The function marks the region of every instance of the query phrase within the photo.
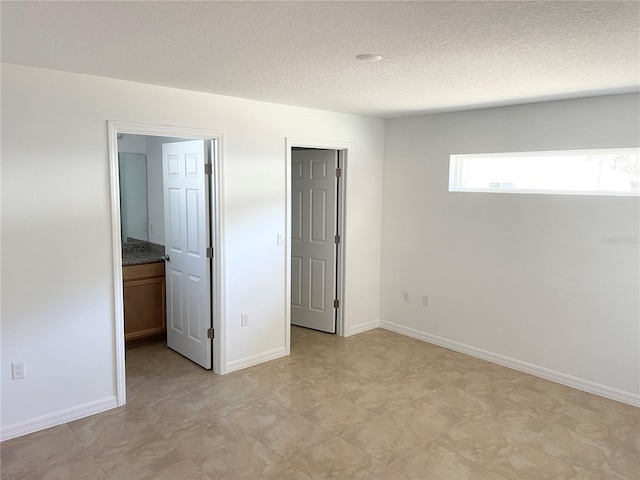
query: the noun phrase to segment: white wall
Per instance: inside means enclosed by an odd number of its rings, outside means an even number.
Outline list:
[[[559,380],[633,402],[640,400],[639,245],[603,243],[603,237],[639,237],[640,199],[629,197],[448,193],[449,154],[640,146],[639,95],[619,95],[398,119],[387,121],[384,179],[381,309],[382,325],[424,339],[446,343],[457,348],[475,347],[477,353],[552,376]],[[412,303],[403,302],[403,289],[413,292]],[[430,307],[421,306],[421,293],[429,294]]]
[[[276,245],[276,233],[285,231],[285,137],[351,142],[348,174],[345,318],[346,326],[379,320],[379,273],[384,132],[383,120],[257,102],[109,79],[2,64],[2,262],[1,349],[2,433],[6,437],[111,406],[115,403],[115,349],[107,129],[107,119],[216,129],[223,132],[225,281],[226,287],[227,363],[285,348],[285,291],[284,248]],[[20,358],[26,362],[26,379],[11,381],[9,363]],[[250,312],[251,326],[240,328],[240,312]]]

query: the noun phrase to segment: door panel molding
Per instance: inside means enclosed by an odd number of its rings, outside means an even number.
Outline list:
[[[216,374],[225,373],[226,357],[226,332],[223,318],[224,306],[224,237],[223,226],[224,206],[222,202],[224,195],[222,182],[223,174],[223,164],[222,157],[224,137],[222,131],[180,126],[147,124],[135,122],[107,121],[108,150],[110,175],[113,291],[116,374],[116,386],[117,406],[126,404],[126,388],[124,322],[121,245],[119,175],[117,134],[126,134],[194,139],[205,139],[210,147],[212,167],[210,206],[211,218],[211,235],[214,251],[212,270],[212,285],[211,296],[213,320],[213,327],[216,333],[213,343],[213,369]],[[176,169],[181,167],[176,163]]]
[[[338,151],[331,149],[304,149],[292,151],[292,163],[299,159],[303,164],[303,179],[291,179],[292,190],[302,190],[304,215],[302,219],[303,235],[301,239],[293,239],[293,232],[298,230],[300,219],[296,214],[291,216],[292,230],[291,257],[299,256],[303,258],[303,291],[301,308],[291,308],[291,324],[336,334],[336,319],[337,311],[334,303],[336,292],[336,262],[337,246],[334,240],[337,229],[337,199],[339,180],[335,175],[328,175],[328,171],[335,172],[338,167]],[[291,273],[293,277],[296,272],[294,267]],[[292,209],[296,205],[294,195]]]
[[[212,339],[207,337],[206,331],[212,327],[211,262],[206,256],[206,250],[211,241],[209,201],[211,186],[204,167],[209,161],[209,154],[206,140],[181,140],[181,141],[162,144],[165,236],[171,236],[174,223],[179,223],[181,232],[180,253],[175,248],[165,249],[168,254],[166,261],[169,267],[183,272],[184,277],[180,292],[172,285],[168,302],[172,304],[174,295],[182,295],[185,300],[179,313],[182,332],[173,329],[167,330],[167,346],[206,369],[212,369]],[[172,175],[171,170],[172,155],[180,155],[180,176]],[[177,209],[172,197],[173,190],[179,191]],[[168,311],[172,316],[176,314],[175,308]],[[168,274],[168,282],[172,283],[173,276]]]
[[[291,259],[292,270],[291,277],[291,306],[293,307],[302,308],[303,302],[302,298],[303,292],[302,277],[303,273],[302,264],[303,266],[303,261],[302,257],[296,256],[292,256]]]
[[[314,285],[319,285],[324,286],[326,283],[326,279],[327,261],[324,259],[319,259],[311,257],[309,260],[309,278],[308,282],[309,288],[309,309],[322,313],[326,313],[326,295],[327,293],[325,289],[318,290],[313,288]]]
[[[339,191],[337,208],[338,218],[337,224],[341,237],[341,241],[337,246],[336,285],[336,296],[340,303],[340,307],[337,312],[336,325],[336,335],[345,336],[347,332],[344,316],[344,305],[349,301],[344,299],[345,271],[345,248],[347,241],[346,215],[348,200],[348,178],[349,154],[353,149],[353,143],[337,140],[325,140],[285,137],[285,144],[286,160],[285,164],[286,192],[285,277],[285,344],[286,354],[290,353],[291,302],[292,296],[291,283],[292,279],[291,268],[292,264],[291,249],[292,231],[292,214],[300,211],[292,207],[292,202],[296,193],[292,191],[292,178],[301,176],[300,166],[292,164],[292,157],[291,153],[293,147],[337,150],[341,171],[341,183]],[[329,175],[334,175],[334,172],[325,172]]]
[[[309,229],[309,241],[324,244],[327,242],[327,238],[326,221],[328,213],[327,208],[328,198],[327,189],[310,188]],[[320,225],[320,231],[316,230],[316,225]],[[319,219],[316,217],[322,217]]]

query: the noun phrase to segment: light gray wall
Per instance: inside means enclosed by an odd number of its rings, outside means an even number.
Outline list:
[[[640,391],[639,322],[639,250],[637,245],[603,243],[603,237],[639,237],[640,198],[625,197],[464,193],[448,193],[449,155],[454,154],[640,146],[639,95],[629,94],[396,119],[387,122],[384,179],[381,296],[381,323],[423,338],[442,339],[544,369],[635,398]],[[402,301],[405,288],[413,293],[412,303]],[[429,294],[430,307],[421,306],[421,293]]]
[[[277,244],[277,233],[285,233],[286,137],[350,143],[348,180],[346,265],[345,320],[347,328],[379,319],[378,310],[384,120],[265,103],[96,77],[2,64],[2,96],[2,255],[0,377],[2,434],[40,428],[48,422],[68,420],[115,404],[114,280],[112,250],[109,159],[107,144],[107,120],[114,120],[218,130],[222,132],[223,207],[221,217],[224,234],[224,321],[226,333],[226,365],[252,361],[285,351],[285,249]],[[9,364],[16,360],[26,361],[26,379],[12,382]],[[250,326],[241,328],[240,313],[248,312],[252,318]]]
[[[638,198],[447,193],[448,155],[458,153],[638,146],[638,95],[624,95],[401,119],[387,121],[384,202],[381,198],[385,123],[381,120],[271,104],[33,68],[2,65],[2,259],[0,364],[25,359],[27,378],[12,382],[9,368],[1,370],[2,432],[29,428],[94,410],[115,401],[115,353],[111,232],[106,123],[107,119],[223,130],[222,148],[226,298],[227,363],[261,356],[284,346],[284,250],[276,245],[276,234],[285,230],[285,137],[351,142],[347,192],[347,218],[345,320],[348,330],[383,320],[411,332],[435,335],[637,395],[639,372],[638,247],[604,243],[602,236],[638,236],[640,208]],[[421,307],[417,297],[423,291],[430,294],[431,307]],[[240,328],[240,312],[251,313],[251,327]],[[402,302],[402,290],[413,290],[414,302]],[[46,232],[47,248],[42,248],[42,232]]]

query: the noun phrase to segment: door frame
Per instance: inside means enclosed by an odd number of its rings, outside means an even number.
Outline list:
[[[212,170],[210,190],[210,217],[211,239],[214,250],[212,269],[212,287],[210,293],[212,308],[212,326],[216,332],[213,341],[213,372],[219,374],[226,363],[224,316],[224,280],[223,209],[222,201],[224,197],[222,189],[223,167],[222,156],[223,146],[223,133],[216,130],[166,125],[160,125],[132,122],[108,121],[108,150],[110,173],[112,255],[114,298],[114,340],[116,364],[116,387],[117,403],[119,407],[126,403],[126,382],[124,325],[123,281],[122,274],[119,172],[117,134],[129,134],[147,136],[157,136],[190,139],[199,139],[211,142],[211,156]]]
[[[337,309],[336,322],[336,335],[345,336],[344,312],[345,304],[344,300],[345,272],[345,247],[347,239],[346,228],[346,204],[348,188],[348,160],[349,152],[352,148],[352,144],[348,142],[325,140],[320,140],[286,137],[285,141],[286,153],[286,188],[285,201],[286,205],[285,260],[285,345],[286,355],[290,354],[291,310],[291,223],[292,207],[291,203],[292,177],[292,171],[291,164],[293,147],[335,150],[338,152],[341,171],[341,182],[338,190],[337,201],[338,227],[341,238],[336,250],[336,294],[341,306]]]

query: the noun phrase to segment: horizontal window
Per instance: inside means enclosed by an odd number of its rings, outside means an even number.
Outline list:
[[[449,191],[464,192],[482,192],[592,195],[621,195],[640,196],[640,148],[617,148],[611,149],[534,152],[482,154],[470,154],[450,155]]]

